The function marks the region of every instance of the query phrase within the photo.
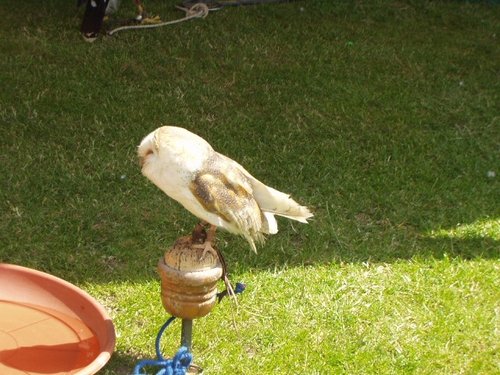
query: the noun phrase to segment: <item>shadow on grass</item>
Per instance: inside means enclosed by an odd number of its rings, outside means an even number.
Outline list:
[[[135,366],[139,360],[134,356],[125,353],[121,351],[115,351],[107,365],[101,370],[100,374],[105,375],[127,375],[132,374]]]
[[[281,250],[279,257],[269,254],[253,256],[253,254],[241,256],[238,250],[225,249],[227,264],[238,272],[245,272],[249,270],[263,270],[270,271],[281,268],[320,264],[361,263],[390,263],[415,259],[423,259],[427,258],[440,259],[446,257],[459,258],[464,260],[485,259],[499,259],[500,241],[489,238],[469,238],[465,239],[451,238],[432,238],[418,235],[409,240],[398,244],[397,235],[393,237],[385,239],[385,247],[379,243],[374,244],[370,241],[357,245],[346,246],[334,240],[329,243],[327,248],[317,248],[313,250],[306,250],[299,248],[290,248],[286,250]],[[263,249],[262,254],[267,250]]]
[[[316,223],[327,219],[318,212],[315,218],[309,225],[291,224],[281,220],[279,233],[268,238],[267,242],[258,249],[258,254],[253,253],[244,239],[222,231],[218,232],[218,245],[224,255],[230,273],[237,275],[248,272],[271,271],[284,268],[326,264],[377,262],[390,263],[404,260],[432,258],[455,257],[465,260],[482,259],[498,259],[500,244],[492,232],[481,236],[478,230],[470,234],[457,234],[455,229],[444,230],[436,233],[420,231],[408,225],[398,226],[383,222],[374,223],[360,223],[356,218],[324,232],[325,224]],[[159,259],[175,241],[176,236],[172,231],[159,238],[147,238],[142,243],[140,238],[129,239],[125,238],[116,243],[114,238],[109,238],[98,244],[90,244],[79,250],[56,251],[43,249],[50,247],[50,243],[45,243],[37,248],[31,248],[32,256],[19,252],[5,256],[2,261],[37,269],[54,274],[71,282],[79,284],[86,282],[107,283],[127,281],[136,282],[158,279],[156,268]],[[160,225],[148,229],[153,232],[160,232]],[[191,222],[195,223],[194,219],[186,214],[187,219],[186,226]],[[179,237],[189,233],[181,229]],[[117,238],[126,234],[117,233]],[[441,223],[436,223],[436,227],[442,227]]]

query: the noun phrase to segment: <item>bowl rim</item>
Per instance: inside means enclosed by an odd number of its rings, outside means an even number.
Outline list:
[[[56,284],[65,289],[66,289],[79,296],[85,301],[87,305],[94,309],[104,326],[104,332],[93,332],[100,338],[104,333],[104,343],[99,340],[100,346],[100,352],[91,363],[75,372],[74,375],[85,375],[94,374],[104,367],[111,357],[115,347],[116,341],[116,335],[114,326],[112,321],[104,307],[93,297],[84,290],[69,282],[63,279],[48,273],[31,268],[13,264],[4,263],[0,263],[0,272],[3,270],[10,271],[22,275],[28,275],[32,277],[48,280],[52,285]],[[71,309],[87,326],[88,324],[77,312]],[[51,288],[42,288],[47,290]],[[18,299],[16,302],[20,302]]]

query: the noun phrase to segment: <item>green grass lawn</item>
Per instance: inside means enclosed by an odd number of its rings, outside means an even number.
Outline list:
[[[148,31],[128,31],[85,44],[78,31],[83,11],[67,0],[0,2],[0,260],[46,271],[81,286],[105,306],[114,320],[118,336],[115,354],[102,374],[128,374],[139,359],[154,357],[154,335],[168,316],[161,306],[156,262],[177,237],[189,233],[197,220],[141,176],[135,150],[142,137],[162,124],[181,125],[205,137],[217,150],[237,160],[262,181],[289,194],[316,214],[309,226],[280,219],[280,230],[254,255],[244,239],[220,232],[218,239],[234,281],[246,282],[247,290],[239,298],[239,309],[226,299],[210,315],[195,321],[193,343],[194,360],[209,374],[498,374],[500,370],[500,182],[500,8],[487,2],[365,1],[298,1],[285,4],[231,8],[212,13],[205,19]],[[173,0],[146,0],[147,9],[167,19],[182,17]],[[164,354],[173,354],[179,347],[180,323],[174,323],[164,337]],[[118,18],[134,16],[132,1],[123,1]]]

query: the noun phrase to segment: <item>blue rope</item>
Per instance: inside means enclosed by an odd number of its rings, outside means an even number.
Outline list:
[[[170,323],[174,321],[176,317],[172,316],[166,321],[160,329],[158,333],[155,341],[155,345],[156,355],[159,360],[165,360],[161,353],[160,345],[161,341],[161,338],[164,332],[168,327]]]
[[[146,374],[144,371],[144,367],[148,366],[153,367],[159,367],[160,369],[155,375],[185,375],[192,361],[192,354],[186,347],[182,346],[172,359],[166,359],[162,356],[160,348],[161,337],[166,329],[175,318],[173,315],[164,324],[161,328],[156,338],[155,345],[157,359],[148,359],[140,361],[135,367],[133,371],[133,375],[141,375]]]

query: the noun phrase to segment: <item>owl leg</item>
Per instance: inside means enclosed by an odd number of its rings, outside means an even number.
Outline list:
[[[213,245],[215,241],[215,235],[217,227],[211,224],[207,232],[205,226],[209,224],[203,221],[197,224],[192,234],[192,238],[195,243],[193,246],[195,248],[202,249],[204,250],[199,260],[203,259],[207,252],[212,252],[213,254],[217,254],[217,250],[215,249]]]
[[[214,253],[219,254],[219,251],[213,246],[215,242],[215,235],[217,227],[213,225],[211,225],[207,233],[205,241],[203,245],[204,246],[204,250],[202,254],[200,259],[203,259],[207,252],[211,252]]]
[[[222,274],[221,278],[224,282],[229,296],[232,297],[236,304],[237,305],[236,295],[227,275],[227,266],[224,258],[221,252],[215,247],[213,245],[215,241],[216,229],[218,228],[214,225],[210,225],[210,226],[207,232],[204,226],[209,225],[209,223],[202,221],[195,228],[192,235],[194,240],[201,243],[193,245],[193,247],[198,248],[203,248],[204,250],[200,258],[201,260],[205,256],[208,251],[212,252],[216,254],[221,264],[222,268]]]
[[[211,245],[216,242],[215,241],[215,236],[217,227],[215,225],[211,225],[207,233],[207,236],[205,240],[205,246],[206,246],[202,255],[202,259],[205,256],[206,252],[210,251],[214,251],[218,254],[218,250],[217,250]]]

